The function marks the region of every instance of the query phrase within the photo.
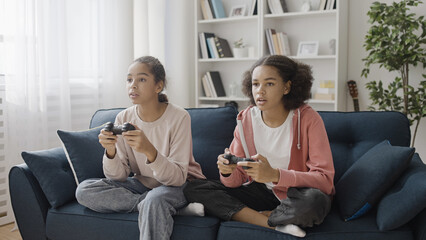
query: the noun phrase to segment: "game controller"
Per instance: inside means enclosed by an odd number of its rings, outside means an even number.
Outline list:
[[[135,130],[135,127],[129,123],[127,122],[122,125],[115,125],[111,122],[107,122],[104,128],[105,131],[107,131],[111,132],[115,135],[120,135],[124,132],[130,131],[131,130]]]
[[[243,158],[237,157],[231,154],[224,154],[224,156],[223,157],[229,161],[229,164],[237,164],[239,162],[244,162],[242,161],[251,162],[255,162],[255,160],[248,158]],[[242,166],[243,169],[249,169],[252,167]]]

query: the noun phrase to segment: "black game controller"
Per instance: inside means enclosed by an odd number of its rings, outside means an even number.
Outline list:
[[[127,122],[122,125],[115,125],[111,122],[107,122],[104,128],[105,131],[107,131],[111,132],[115,135],[121,135],[123,131],[124,132],[132,130],[135,130],[135,127],[129,123]]]
[[[249,162],[255,162],[255,160],[248,158],[243,158],[237,157],[231,154],[224,154],[224,156],[223,157],[229,161],[229,164],[238,164],[236,163],[244,161]],[[249,169],[252,167],[242,166],[243,169]]]

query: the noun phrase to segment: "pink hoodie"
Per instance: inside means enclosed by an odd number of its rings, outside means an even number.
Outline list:
[[[319,114],[308,105],[304,105],[294,110],[293,119],[293,141],[288,169],[279,169],[280,173],[280,178],[278,183],[273,187],[273,191],[279,199],[283,199],[287,197],[287,189],[290,187],[307,187],[316,188],[329,195],[333,195],[335,191],[333,183],[334,173],[334,168],[330,146],[324,124]],[[250,106],[239,113],[237,117],[237,126],[234,132],[234,138],[230,146],[230,152],[239,157],[249,157],[257,154],[254,143],[252,123],[251,115],[250,111],[253,106]],[[225,186],[235,188],[240,186],[248,181],[253,181],[240,166],[228,177],[220,176],[221,181]]]

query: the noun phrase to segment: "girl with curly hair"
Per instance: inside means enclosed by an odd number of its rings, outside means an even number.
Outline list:
[[[324,124],[319,114],[305,103],[309,98],[313,79],[310,66],[293,60],[285,56],[274,55],[261,58],[243,76],[243,93],[250,98],[251,105],[239,113],[233,140],[229,148],[225,150],[225,154],[231,154],[243,158],[251,158],[254,162],[242,161],[232,165],[223,154],[219,155],[217,163],[220,174],[220,181],[198,179],[190,182],[183,191],[188,201],[202,203],[207,214],[213,215],[225,220],[231,220],[249,223],[265,227],[303,238],[306,233],[301,227],[307,227],[321,223],[329,211],[334,190],[333,180],[334,169],[331,151]]]

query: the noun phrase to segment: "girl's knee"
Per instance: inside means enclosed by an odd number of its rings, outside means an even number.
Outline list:
[[[102,184],[102,180],[91,179],[87,179],[89,180],[85,180],[78,185],[76,190],[75,192],[75,196],[78,203],[84,206],[86,206],[91,202],[92,202],[93,195],[99,189],[95,186],[99,186],[97,185]]]

